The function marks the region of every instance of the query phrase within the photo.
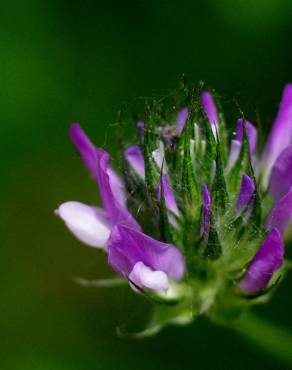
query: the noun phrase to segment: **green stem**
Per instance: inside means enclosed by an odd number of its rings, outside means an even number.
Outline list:
[[[274,324],[251,313],[246,313],[238,323],[236,330],[243,336],[263,350],[276,357],[284,362],[288,365],[292,366],[292,333],[287,330],[286,328],[280,327]]]

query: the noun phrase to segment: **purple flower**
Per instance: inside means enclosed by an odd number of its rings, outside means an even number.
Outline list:
[[[259,303],[257,291],[266,295],[279,274],[284,258],[283,234],[292,220],[292,84],[286,86],[278,114],[262,159],[257,157],[257,130],[250,121],[237,119],[235,133],[230,145],[228,132],[225,124],[221,125],[221,111],[217,110],[217,101],[207,90],[198,97],[193,89],[185,89],[176,96],[172,94],[164,99],[153,99],[153,104],[146,103],[145,122],[137,122],[138,136],[136,145],[127,147],[120,161],[120,167],[126,160],[128,171],[120,176],[110,167],[110,155],[104,149],[95,147],[77,123],[73,124],[70,131],[71,138],[85,165],[97,183],[103,207],[99,208],[72,201],[61,204],[56,212],[75,236],[84,243],[104,250],[108,256],[108,263],[119,276],[113,279],[128,282],[134,291],[146,294],[155,303],[163,303],[154,314],[151,324],[143,333],[152,333],[168,323],[184,323],[199,314],[208,314],[216,305],[216,311],[211,311],[215,319],[224,317],[232,310]],[[190,104],[175,112],[175,108],[182,99]],[[260,197],[260,188],[266,194],[267,188],[274,201],[272,206],[270,196]],[[170,227],[165,227],[162,217],[167,217]],[[260,236],[267,235],[264,241],[255,236],[255,232]],[[230,285],[230,281],[237,281],[237,289]],[[166,243],[165,236],[175,244]],[[134,216],[139,215],[140,227]],[[187,265],[187,279],[183,279]],[[243,272],[238,281],[238,270]],[[226,306],[225,297],[231,297]],[[126,192],[124,179],[128,180]],[[156,211],[162,205],[161,214]],[[266,215],[263,221],[260,215]],[[187,251],[185,257],[181,251]],[[127,202],[130,193],[131,199]]]
[[[143,156],[141,148],[138,146],[129,146],[125,151],[125,156],[128,162],[137,175],[143,180],[145,180],[145,167],[144,156]]]
[[[176,123],[177,125],[177,131],[179,135],[180,135],[183,130],[183,129],[188,118],[189,113],[187,108],[183,108],[178,114]]]
[[[212,96],[209,92],[203,92],[201,95],[201,101],[206,114],[209,121],[211,125],[213,133],[215,138],[217,138],[217,133],[219,130],[218,126],[219,120],[216,105]]]
[[[203,236],[206,242],[207,242],[209,234],[211,218],[211,199],[209,191],[206,185],[204,183],[203,188],[203,209],[202,213],[201,230],[201,237]]]
[[[92,175],[96,178],[104,208],[104,210],[82,204],[78,202],[67,202],[61,205],[56,212],[64,221],[73,234],[79,239],[87,244],[95,247],[106,248],[107,240],[109,236],[110,229],[118,223],[122,223],[137,230],[141,230],[140,226],[126,208],[126,201],[125,190],[122,182],[118,175],[109,167],[109,154],[101,148],[95,148],[78,124],[73,124],[70,131],[72,140],[80,154],[86,166]]]
[[[250,177],[243,173],[241,185],[236,205],[236,210],[237,214],[239,214],[250,205],[251,201],[253,200],[255,188],[254,183]]]
[[[278,114],[272,127],[267,143],[265,147],[263,156],[264,176],[263,180],[265,185],[267,185],[270,173],[271,170],[277,158],[284,149],[292,143],[292,84],[287,84],[284,89],[279,109]]]
[[[266,222],[266,226],[268,230],[270,230],[275,227],[281,232],[284,233],[290,222],[292,217],[292,187],[291,187],[287,194],[282,197],[276,204],[272,211],[271,212]]]
[[[116,225],[112,231],[108,245],[108,257],[109,263],[116,272],[124,277],[129,279],[134,285],[142,289],[159,290],[166,290],[169,285],[169,279],[173,280],[177,282],[181,280],[183,276],[185,267],[184,259],[182,255],[174,245],[161,242],[154,239],[138,231],[123,225]]]
[[[287,193],[290,189],[292,185],[292,145],[290,145],[285,149],[284,149],[276,160],[275,164],[272,168],[269,184],[269,191],[275,201],[276,202]],[[292,126],[292,121],[291,124]]]
[[[244,277],[240,283],[240,289],[248,293],[257,292],[266,288],[271,278],[276,271],[282,266],[284,254],[284,244],[280,232],[275,228],[274,228],[260,247],[258,251],[252,260],[247,269],[246,273]]]

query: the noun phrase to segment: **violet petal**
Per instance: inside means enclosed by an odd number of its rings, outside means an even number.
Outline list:
[[[141,148],[138,146],[129,146],[125,151],[125,156],[128,162],[138,176],[145,180],[145,166],[144,157]]]
[[[120,193],[119,191],[115,193],[117,187],[112,185],[118,185],[116,178],[110,178],[111,172],[108,165],[109,159],[109,154],[101,148],[96,148],[97,156],[97,179],[101,196],[103,203],[105,209],[113,225],[119,222],[123,223],[140,231],[140,226],[130,213],[125,206],[123,198],[120,197]]]
[[[292,185],[292,145],[290,145],[285,149],[284,149],[276,160],[274,165],[272,169],[269,184],[269,191],[276,202],[287,193],[290,189]]]
[[[174,195],[169,183],[168,176],[167,174],[163,175],[157,187],[157,200],[160,201],[161,197],[161,185],[163,186],[163,190],[166,208],[170,211],[177,215],[181,214],[180,213],[178,209]]]
[[[247,135],[251,154],[254,155],[256,151],[257,135],[257,131],[254,125],[250,122],[246,120],[240,119],[238,119],[237,122],[236,136],[236,140],[240,141],[242,144],[243,136],[243,126],[245,122]]]
[[[287,84],[284,88],[282,98],[276,119],[275,120],[268,138],[267,143],[265,147],[263,156],[264,166],[264,182],[267,184],[269,177],[271,168],[272,168],[277,158],[280,154],[292,141],[292,84]]]
[[[73,124],[71,127],[70,132],[72,140],[80,154],[86,166],[92,174],[97,180],[102,201],[110,221],[114,225],[118,222],[122,222],[138,230],[142,229],[126,208],[126,200],[124,187],[122,182],[118,175],[109,167],[109,154],[104,150],[100,148],[96,148],[91,142],[78,124]]]
[[[72,141],[79,153],[83,160],[85,165],[88,169],[93,177],[96,177],[97,165],[97,157],[95,147],[91,142],[85,133],[82,129],[77,123],[73,123],[70,128],[70,136]]]
[[[239,214],[249,205],[252,200],[254,196],[255,187],[253,181],[250,177],[243,173],[241,185],[238,197],[237,199],[236,208],[237,213]]]
[[[143,262],[144,265],[150,268],[154,271],[162,271],[168,275],[171,278],[178,281],[183,277],[185,265],[183,256],[180,252],[174,245],[161,242],[150,237],[140,232],[123,225],[116,225],[111,234],[108,245],[109,255],[109,263],[116,272],[126,277],[128,277],[137,262]]]
[[[217,138],[218,126],[219,119],[216,105],[212,96],[209,92],[203,92],[201,95],[201,100],[203,107],[208,119],[211,124],[212,130],[215,138]]]
[[[271,212],[266,222],[266,226],[268,230],[272,230],[271,229],[276,227],[283,234],[291,221],[292,215],[292,187],[291,187],[287,194],[282,197],[277,203]]]
[[[260,247],[256,254],[249,265],[246,273],[243,279],[240,283],[240,287],[242,291],[249,292],[256,292],[266,288],[274,272],[276,272],[281,266],[283,262],[284,250],[284,244],[280,232],[275,228],[271,230],[271,231],[266,239]]]
[[[188,118],[189,113],[187,108],[183,108],[178,114],[176,122],[177,128],[177,129],[178,134],[182,134],[180,133],[182,132],[186,122]]]

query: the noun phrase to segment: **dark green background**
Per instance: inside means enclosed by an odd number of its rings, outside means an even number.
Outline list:
[[[266,128],[270,126],[276,111],[283,85],[292,79],[292,1],[271,0],[137,1],[39,0],[17,1],[9,0],[0,3],[0,34],[1,196],[1,265],[0,368],[4,370],[68,370],[95,369],[110,370],[201,369],[286,369],[279,361],[250,345],[231,331],[217,327],[202,319],[185,328],[169,328],[154,338],[138,341],[116,338],[115,326],[126,323],[128,319],[143,316],[147,310],[145,302],[127,289],[98,290],[81,288],[72,281],[73,276],[92,277],[111,276],[105,257],[75,240],[53,213],[58,204],[67,200],[78,200],[89,203],[99,203],[98,192],[71,146],[68,136],[70,122],[80,122],[97,145],[104,145],[114,152],[114,136],[116,113],[122,103],[174,86],[184,71],[190,81],[204,80],[217,89],[226,100],[234,98],[253,116],[255,102]],[[257,310],[261,315],[292,329],[292,280],[290,274],[270,304]]]

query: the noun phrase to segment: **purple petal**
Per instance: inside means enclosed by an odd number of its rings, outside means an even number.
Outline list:
[[[81,241],[89,246],[106,249],[110,233],[110,223],[104,210],[86,205],[78,202],[67,202],[61,205],[55,212],[64,221],[71,232]]]
[[[189,113],[187,108],[183,108],[179,113],[177,117],[177,121],[176,122],[177,126],[177,130],[178,134],[182,134],[180,133],[182,132],[186,122],[188,118]]]
[[[271,229],[276,227],[283,234],[291,221],[292,215],[292,187],[291,187],[288,193],[280,199],[271,212],[266,222],[266,226],[268,230],[272,230]]]
[[[246,120],[240,119],[238,119],[237,124],[236,136],[236,140],[240,141],[242,144],[243,136],[243,127],[245,122],[247,135],[251,154],[255,154],[256,150],[257,136],[257,131],[254,125],[250,122]]]
[[[219,121],[217,109],[214,100],[212,96],[209,92],[203,92],[201,95],[201,101],[206,114],[208,119],[211,124],[212,130],[215,138],[217,138],[218,124]]]
[[[201,232],[201,237],[204,236],[204,238],[207,242],[208,239],[210,227],[211,213],[211,199],[209,191],[206,185],[204,183],[203,188],[203,211],[202,215]]]
[[[126,200],[124,188],[121,180],[118,176],[109,166],[109,154],[101,148],[95,148],[79,125],[74,123],[71,127],[70,132],[72,140],[80,154],[85,164],[91,173],[97,180],[102,201],[110,221],[114,225],[118,222],[122,222],[140,231],[140,226],[126,208]]]
[[[276,272],[281,266],[283,262],[284,250],[284,244],[280,233],[275,227],[270,233],[267,238],[260,247],[258,251],[253,259],[249,265],[246,273],[243,279],[240,283],[240,287],[243,291],[248,292],[256,292],[266,288],[274,272]]]
[[[251,202],[254,196],[255,187],[253,181],[250,177],[243,173],[241,185],[238,197],[237,199],[236,208],[237,213],[240,214]]]
[[[108,245],[109,253],[109,263],[116,272],[126,277],[130,274],[137,262],[143,262],[144,265],[155,271],[163,271],[171,278],[178,281],[183,277],[185,265],[183,256],[175,246],[158,241],[138,231],[129,228],[123,225],[116,225],[111,234]]]
[[[278,113],[267,141],[264,152],[263,159],[265,163],[265,182],[267,183],[269,177],[270,171],[274,164],[276,159],[280,154],[292,141],[292,84],[287,84],[284,88],[283,94]]]
[[[154,271],[148,267],[144,265],[144,263],[140,261],[135,264],[132,271],[129,275],[129,280],[139,287],[143,289],[158,290],[167,290],[169,286],[168,278],[165,272],[161,271]]]
[[[276,202],[287,193],[290,189],[292,185],[292,145],[290,145],[285,149],[283,150],[277,159],[272,169],[269,184],[269,191]]]
[[[141,230],[140,226],[137,222],[129,212],[125,206],[123,197],[121,195],[120,191],[117,191],[119,184],[116,177],[113,178],[108,164],[109,160],[109,154],[101,148],[96,148],[97,156],[98,159],[97,164],[97,179],[102,200],[103,204],[112,223],[114,225],[119,222],[125,223],[125,224],[138,230]]]
[[[157,187],[157,200],[160,201],[161,197],[161,185],[162,183],[166,208],[170,211],[177,215],[181,214],[180,213],[178,209],[174,195],[169,183],[168,177],[167,175],[163,175]]]
[[[97,160],[96,149],[80,126],[77,123],[73,123],[70,128],[70,133],[71,139],[76,148],[81,156],[84,162],[86,167],[87,167],[93,177],[96,177],[97,165]]]
[[[145,180],[145,167],[144,156],[143,156],[141,148],[138,146],[131,146],[127,148],[125,152],[125,156],[128,162],[138,176]]]

